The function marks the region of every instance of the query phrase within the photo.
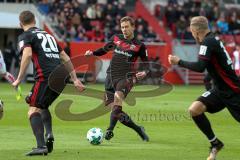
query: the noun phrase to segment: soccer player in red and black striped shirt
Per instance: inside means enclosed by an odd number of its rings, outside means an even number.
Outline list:
[[[26,99],[27,103],[29,103],[29,110],[28,115],[33,132],[36,138],[37,143],[37,147],[27,154],[27,156],[48,154],[48,153],[52,152],[54,140],[52,130],[52,122],[51,115],[48,108],[52,103],[60,94],[50,88],[48,82],[48,77],[56,68],[59,65],[63,62],[68,62],[71,60],[67,55],[59,46],[56,41],[54,37],[49,34],[45,31],[35,27],[35,17],[33,13],[29,11],[24,11],[20,13],[19,19],[21,27],[24,31],[19,37],[19,49],[22,56],[21,65],[17,80],[13,84],[14,88],[20,84],[24,77],[25,72],[31,60],[32,60],[34,67],[34,73],[35,83],[29,95]],[[82,91],[84,86],[82,84],[78,79],[74,71],[70,73],[70,75],[76,88],[80,91]],[[45,139],[44,138],[44,126],[46,130]],[[70,64],[70,69],[73,70],[72,64]],[[58,86],[63,89],[65,86]]]
[[[135,38],[134,35],[135,24],[133,18],[126,16],[128,17],[123,17],[120,21],[121,29],[123,34],[114,35],[108,43],[102,48],[92,51],[88,50],[85,54],[87,56],[93,55],[96,56],[100,56],[106,54],[110,50],[114,50],[112,59],[109,66],[107,70],[107,76],[105,82],[105,105],[112,108],[110,119],[110,124],[106,131],[105,138],[106,140],[110,140],[113,136],[113,131],[118,120],[119,121],[126,126],[131,128],[136,131],[141,138],[145,141],[149,141],[148,137],[145,133],[144,128],[135,124],[132,120],[122,109],[122,103],[132,88],[134,83],[134,78],[140,79],[144,78],[148,73],[148,67],[144,71],[138,72],[134,71],[134,63],[139,56],[143,62],[147,62],[148,58],[147,51],[144,44]]]
[[[231,59],[223,44],[220,39],[210,32],[208,25],[208,21],[206,17],[200,16],[192,17],[190,27],[193,36],[196,40],[200,44],[199,57],[197,62],[189,62],[182,60],[176,56],[169,55],[169,60],[170,64],[177,64],[182,67],[187,68],[194,71],[203,72],[206,68],[213,81],[213,89],[210,90],[204,93],[189,107],[189,111],[193,119],[196,124],[200,129],[207,137],[211,143],[211,147],[210,154],[207,160],[215,160],[218,151],[220,151],[224,145],[215,135],[212,129],[209,121],[203,112],[215,113],[222,110],[226,107],[237,121],[240,122],[240,81],[235,72],[233,68],[233,64]]]

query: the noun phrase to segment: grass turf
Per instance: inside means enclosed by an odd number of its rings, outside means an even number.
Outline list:
[[[99,127],[105,130],[109,122],[109,113],[105,115],[89,121],[64,121],[59,119],[56,115],[54,111],[56,104],[62,100],[71,98],[74,102],[70,112],[77,113],[81,113],[92,109],[101,103],[101,100],[87,97],[66,95],[61,95],[53,104],[50,108],[53,118],[53,127],[55,138],[54,152],[44,157],[26,157],[23,155],[36,145],[27,117],[27,113],[28,107],[24,100],[16,101],[14,89],[6,83],[0,83],[0,97],[4,102],[4,116],[0,121],[0,135],[1,139],[0,152],[0,159],[17,160],[35,159],[64,160],[89,160],[93,159],[116,160],[120,159],[141,160],[149,159],[154,160],[202,160],[207,158],[209,145],[207,140],[200,132],[189,117],[187,113],[187,108],[204,90],[203,86],[174,86],[173,90],[167,94],[151,98],[137,98],[136,106],[132,107],[124,104],[124,110],[139,124],[144,126],[150,138],[150,143],[142,142],[135,132],[119,123],[115,130],[115,136],[110,142],[104,141],[101,145],[97,146],[90,145],[86,139],[87,130],[93,127]],[[225,144],[225,148],[219,153],[218,160],[235,160],[239,159],[240,129],[239,124],[232,118],[227,110],[221,111],[223,112],[208,116],[217,135]],[[23,95],[26,96],[31,88],[32,84],[22,84]],[[103,90],[103,84],[91,85],[91,87]],[[148,88],[143,86],[142,89]]]

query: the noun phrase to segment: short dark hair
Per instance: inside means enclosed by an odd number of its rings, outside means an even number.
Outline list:
[[[26,25],[30,24],[35,23],[35,17],[33,13],[31,11],[27,10],[22,12],[21,12],[19,16],[19,19],[22,24],[22,25]]]
[[[135,20],[133,18],[129,16],[124,16],[126,17],[121,18],[120,23],[124,22],[128,22],[126,21],[131,22],[129,23],[133,26],[135,26]]]

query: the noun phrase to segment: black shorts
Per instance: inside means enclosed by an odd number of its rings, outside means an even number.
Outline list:
[[[32,88],[31,92],[29,94],[25,99],[29,106],[35,107],[43,109],[47,109],[60,94],[50,89],[47,82],[41,82],[37,81]]]
[[[104,98],[105,104],[106,106],[113,102],[114,102],[114,94],[116,91],[120,91],[123,92],[124,96],[126,97],[131,90],[133,86],[133,80],[131,78],[127,79],[128,78],[118,79],[113,79],[109,76],[107,76],[105,82],[105,93]]]
[[[207,112],[211,113],[215,113],[220,111],[224,109],[226,107],[232,115],[236,120],[240,121],[240,94],[234,93],[228,94],[226,93],[225,95],[214,89],[211,90],[206,92],[196,100],[202,102],[207,108]]]

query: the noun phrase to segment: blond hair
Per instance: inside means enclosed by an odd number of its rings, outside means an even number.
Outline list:
[[[193,17],[191,20],[190,26],[195,28],[197,31],[204,31],[209,30],[208,21],[208,19],[206,17],[202,16],[195,16],[197,17]]]

